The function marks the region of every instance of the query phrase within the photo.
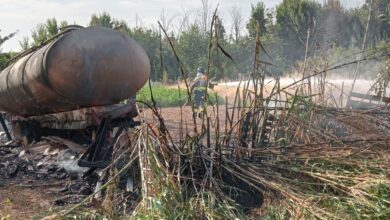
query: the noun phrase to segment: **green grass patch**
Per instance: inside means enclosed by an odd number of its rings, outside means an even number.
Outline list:
[[[152,91],[154,99],[158,107],[176,107],[185,104],[188,98],[187,91],[186,89],[180,89],[163,85],[159,83],[152,83]],[[151,105],[152,104],[151,97],[151,92],[147,83],[137,94],[137,101],[144,102]],[[216,94],[213,90],[210,89],[208,90],[209,104],[215,104],[218,98],[218,104],[224,104],[224,99]]]

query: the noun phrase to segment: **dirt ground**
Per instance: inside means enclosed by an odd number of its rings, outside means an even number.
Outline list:
[[[22,177],[18,176],[14,178],[10,178],[0,179],[0,217],[10,217],[7,219],[38,219],[48,213],[52,212],[51,210],[58,210],[71,205],[59,206],[55,204],[57,200],[67,196],[66,193],[61,192],[65,185],[70,184],[72,181],[68,179],[59,181],[43,180],[38,181],[29,176]],[[177,141],[180,139],[180,123],[183,122],[184,133],[194,133],[194,125],[191,108],[190,106],[185,106],[181,109],[177,107],[160,108],[160,112],[164,119],[165,123],[174,139]],[[138,119],[138,120],[142,119],[151,124],[157,123],[157,119],[149,109],[143,109],[143,111]],[[225,105],[219,107],[219,111],[221,121],[225,121]],[[211,106],[209,106],[208,111],[211,117],[214,118],[214,114],[216,114],[216,108]],[[201,128],[202,119],[196,118],[199,131]],[[215,120],[211,122],[215,125]]]
[[[51,210],[59,210],[69,206],[70,208],[71,204],[67,204],[63,206],[56,205],[56,201],[67,196],[67,193],[61,192],[65,185],[70,184],[72,181],[68,179],[58,181],[44,180],[38,180],[38,181],[30,176],[19,176],[12,178],[0,178],[0,218],[20,220],[18,219],[38,219],[54,211]],[[181,109],[178,107],[163,108],[159,110],[164,119],[165,123],[175,140],[179,140],[180,136],[180,121],[183,120],[183,128],[187,128],[185,132],[192,133],[194,130],[194,125],[192,117],[191,106],[186,106]],[[153,116],[152,112],[145,108],[138,119],[142,119],[152,124],[157,122],[157,118]],[[209,106],[209,114],[214,114],[213,107]],[[224,121],[224,112],[221,105],[220,113]],[[197,119],[198,129],[200,129],[201,119]]]
[[[55,182],[51,183],[41,182],[31,182],[31,180],[25,179],[19,179],[15,180],[4,182],[0,187],[0,217],[11,219],[19,220],[26,219],[30,219],[35,217],[39,219],[39,217],[50,211],[53,206],[53,202],[57,199],[64,195],[59,192],[65,183],[61,182]]]
[[[183,140],[183,135],[188,134],[192,135],[195,131],[195,126],[192,114],[192,107],[187,105],[181,108],[177,107],[168,107],[160,108],[159,112],[163,118],[166,125],[171,135],[175,141],[179,141],[182,136]],[[226,105],[219,105],[217,110],[217,106],[208,106],[207,110],[210,121],[210,126],[215,129],[216,125],[216,115],[218,115],[218,120],[220,129],[222,132],[225,128],[226,114],[225,108],[226,110]],[[158,121],[150,109],[143,109],[140,115],[139,119],[142,119],[149,123],[153,123],[157,124]],[[206,126],[206,119],[202,120],[204,119],[197,117],[196,118],[197,131],[200,132],[202,128],[202,123]],[[230,115],[233,109],[228,109]],[[237,118],[237,109],[235,113],[235,118]]]

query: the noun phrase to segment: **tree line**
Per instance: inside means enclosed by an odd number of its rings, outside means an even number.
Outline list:
[[[270,73],[276,75],[281,75],[295,66],[307,56],[313,58],[326,54],[334,56],[343,56],[346,51],[358,51],[362,46],[365,37],[366,48],[374,48],[382,44],[388,44],[390,33],[390,4],[388,0],[367,0],[361,7],[353,8],[346,8],[337,0],[326,0],[321,4],[313,0],[284,0],[274,8],[267,8],[262,1],[252,5],[249,20],[244,20],[241,9],[234,6],[229,12],[229,18],[216,17],[213,27],[217,37],[212,43],[217,43],[221,50],[211,50],[211,57],[212,67],[210,71],[210,75],[219,79],[227,78],[234,79],[240,75],[251,72],[253,68],[256,38],[258,34],[262,49],[259,56],[261,61],[267,65]],[[161,26],[168,32],[169,41],[161,29],[139,25],[132,27],[122,20],[118,20],[107,13],[93,14],[87,26],[100,26],[117,29],[138,41],[145,49],[151,61],[151,79],[156,80],[175,80],[181,77],[180,67],[182,67],[186,76],[194,76],[197,66],[207,66],[210,40],[210,21],[212,17],[212,12],[208,5],[207,0],[202,0],[202,12],[197,19],[191,21],[185,13],[177,30],[173,30],[171,22],[163,12],[160,18]],[[22,49],[37,46],[54,35],[58,34],[61,28],[69,24],[65,21],[58,21],[54,18],[50,18],[45,23],[37,25],[32,32],[30,37],[26,37],[19,43]],[[231,27],[229,33],[223,19],[230,19]],[[180,65],[171,49],[170,42],[174,47],[180,61]],[[4,39],[0,37],[0,48],[3,39],[7,40],[7,35]],[[226,59],[227,55],[233,59]],[[7,57],[5,53],[1,57]]]

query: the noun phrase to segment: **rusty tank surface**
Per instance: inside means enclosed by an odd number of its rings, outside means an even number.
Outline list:
[[[87,107],[111,105],[134,96],[145,84],[150,74],[150,66],[149,59],[144,50],[136,41],[117,31],[101,27],[90,27],[77,29],[64,33],[35,51],[25,54],[6,68],[0,74],[0,110],[4,111],[13,115],[19,115],[24,117],[69,111]]]

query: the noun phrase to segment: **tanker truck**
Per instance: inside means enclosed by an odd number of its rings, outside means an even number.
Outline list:
[[[115,138],[107,138],[114,128],[123,129],[137,125],[133,119],[137,114],[137,107],[135,103],[135,95],[144,85],[149,78],[150,70],[149,59],[144,49],[134,40],[119,31],[102,27],[90,27],[70,26],[38,47],[29,49],[16,56],[0,74],[0,110],[5,119],[12,124],[12,131],[8,136],[22,141],[26,145],[33,141],[38,141],[45,136],[57,136],[70,139],[81,145],[87,146],[87,150],[79,161],[79,166],[94,167],[105,167]],[[7,130],[3,118],[0,117],[3,127]]]

